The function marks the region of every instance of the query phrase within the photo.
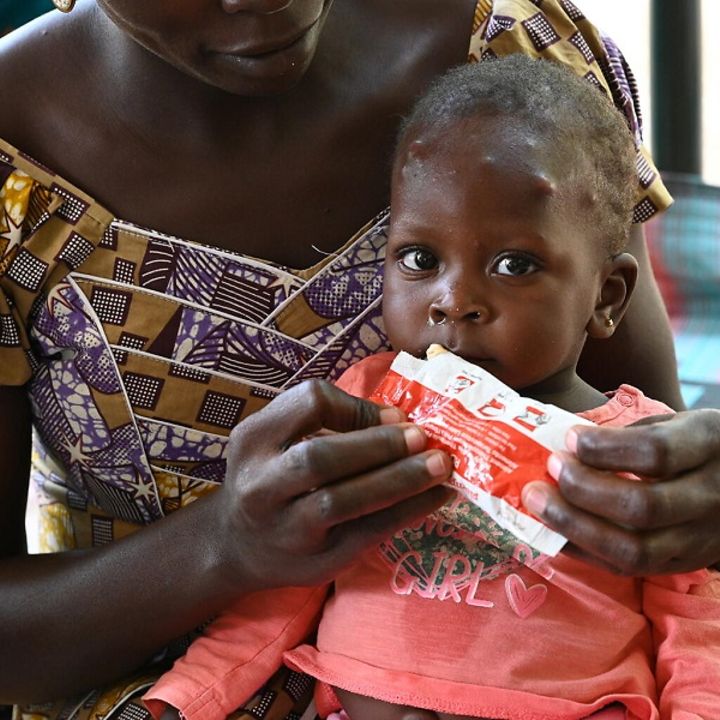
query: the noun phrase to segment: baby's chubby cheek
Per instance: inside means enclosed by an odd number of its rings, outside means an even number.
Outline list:
[[[433,340],[429,336],[428,314],[421,301],[414,302],[406,296],[402,299],[392,292],[385,296],[388,299],[383,301],[383,318],[386,331],[391,347],[395,350],[403,350],[417,356],[423,355],[428,346]]]

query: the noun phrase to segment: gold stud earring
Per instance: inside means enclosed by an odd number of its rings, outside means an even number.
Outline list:
[[[73,10],[76,0],[52,0],[55,7],[62,12],[67,13],[71,12]]]
[[[609,316],[608,315],[605,319],[605,324],[607,328],[613,328],[615,323],[614,322],[613,318]]]

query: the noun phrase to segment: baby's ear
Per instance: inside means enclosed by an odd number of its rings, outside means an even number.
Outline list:
[[[638,263],[633,255],[623,252],[608,260],[604,270],[604,280],[599,292],[595,308],[586,329],[589,337],[600,339],[610,338],[625,314],[637,280],[638,272]]]

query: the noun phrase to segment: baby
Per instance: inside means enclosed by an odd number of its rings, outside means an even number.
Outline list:
[[[392,177],[392,216],[385,269],[384,320],[392,348],[422,356],[430,344],[439,343],[529,397],[574,412],[598,424],[622,425],[670,410],[629,385],[605,394],[585,383],[575,371],[585,340],[611,337],[626,311],[637,276],[637,261],[627,253],[635,174],[633,140],[620,114],[595,86],[550,63],[513,56],[457,69],[436,84],[418,104],[400,134]],[[319,679],[317,699],[319,714],[362,720],[489,718],[622,718],[629,720],[712,718],[720,707],[720,582],[712,571],[642,579],[618,577],[565,554],[524,563],[458,528],[448,526],[437,517],[427,518],[400,533],[337,578],[323,611],[315,645],[303,645],[285,654],[286,664]],[[228,612],[198,645],[163,681],[165,688],[193,674],[199,659],[216,657],[212,695],[235,690],[250,694],[233,668],[249,665],[252,619],[234,622]],[[356,395],[369,396],[390,366],[395,353],[383,353],[359,362],[340,379],[339,386]],[[294,588],[306,598],[305,615],[318,608],[322,596]],[[293,610],[282,627],[290,627],[300,613]]]

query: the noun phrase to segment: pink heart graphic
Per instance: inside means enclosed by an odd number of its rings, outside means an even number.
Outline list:
[[[505,588],[509,603],[513,610],[520,618],[525,619],[539,608],[545,601],[547,594],[547,587],[542,584],[537,584],[528,588],[520,576],[514,573],[507,576],[505,582]]]

